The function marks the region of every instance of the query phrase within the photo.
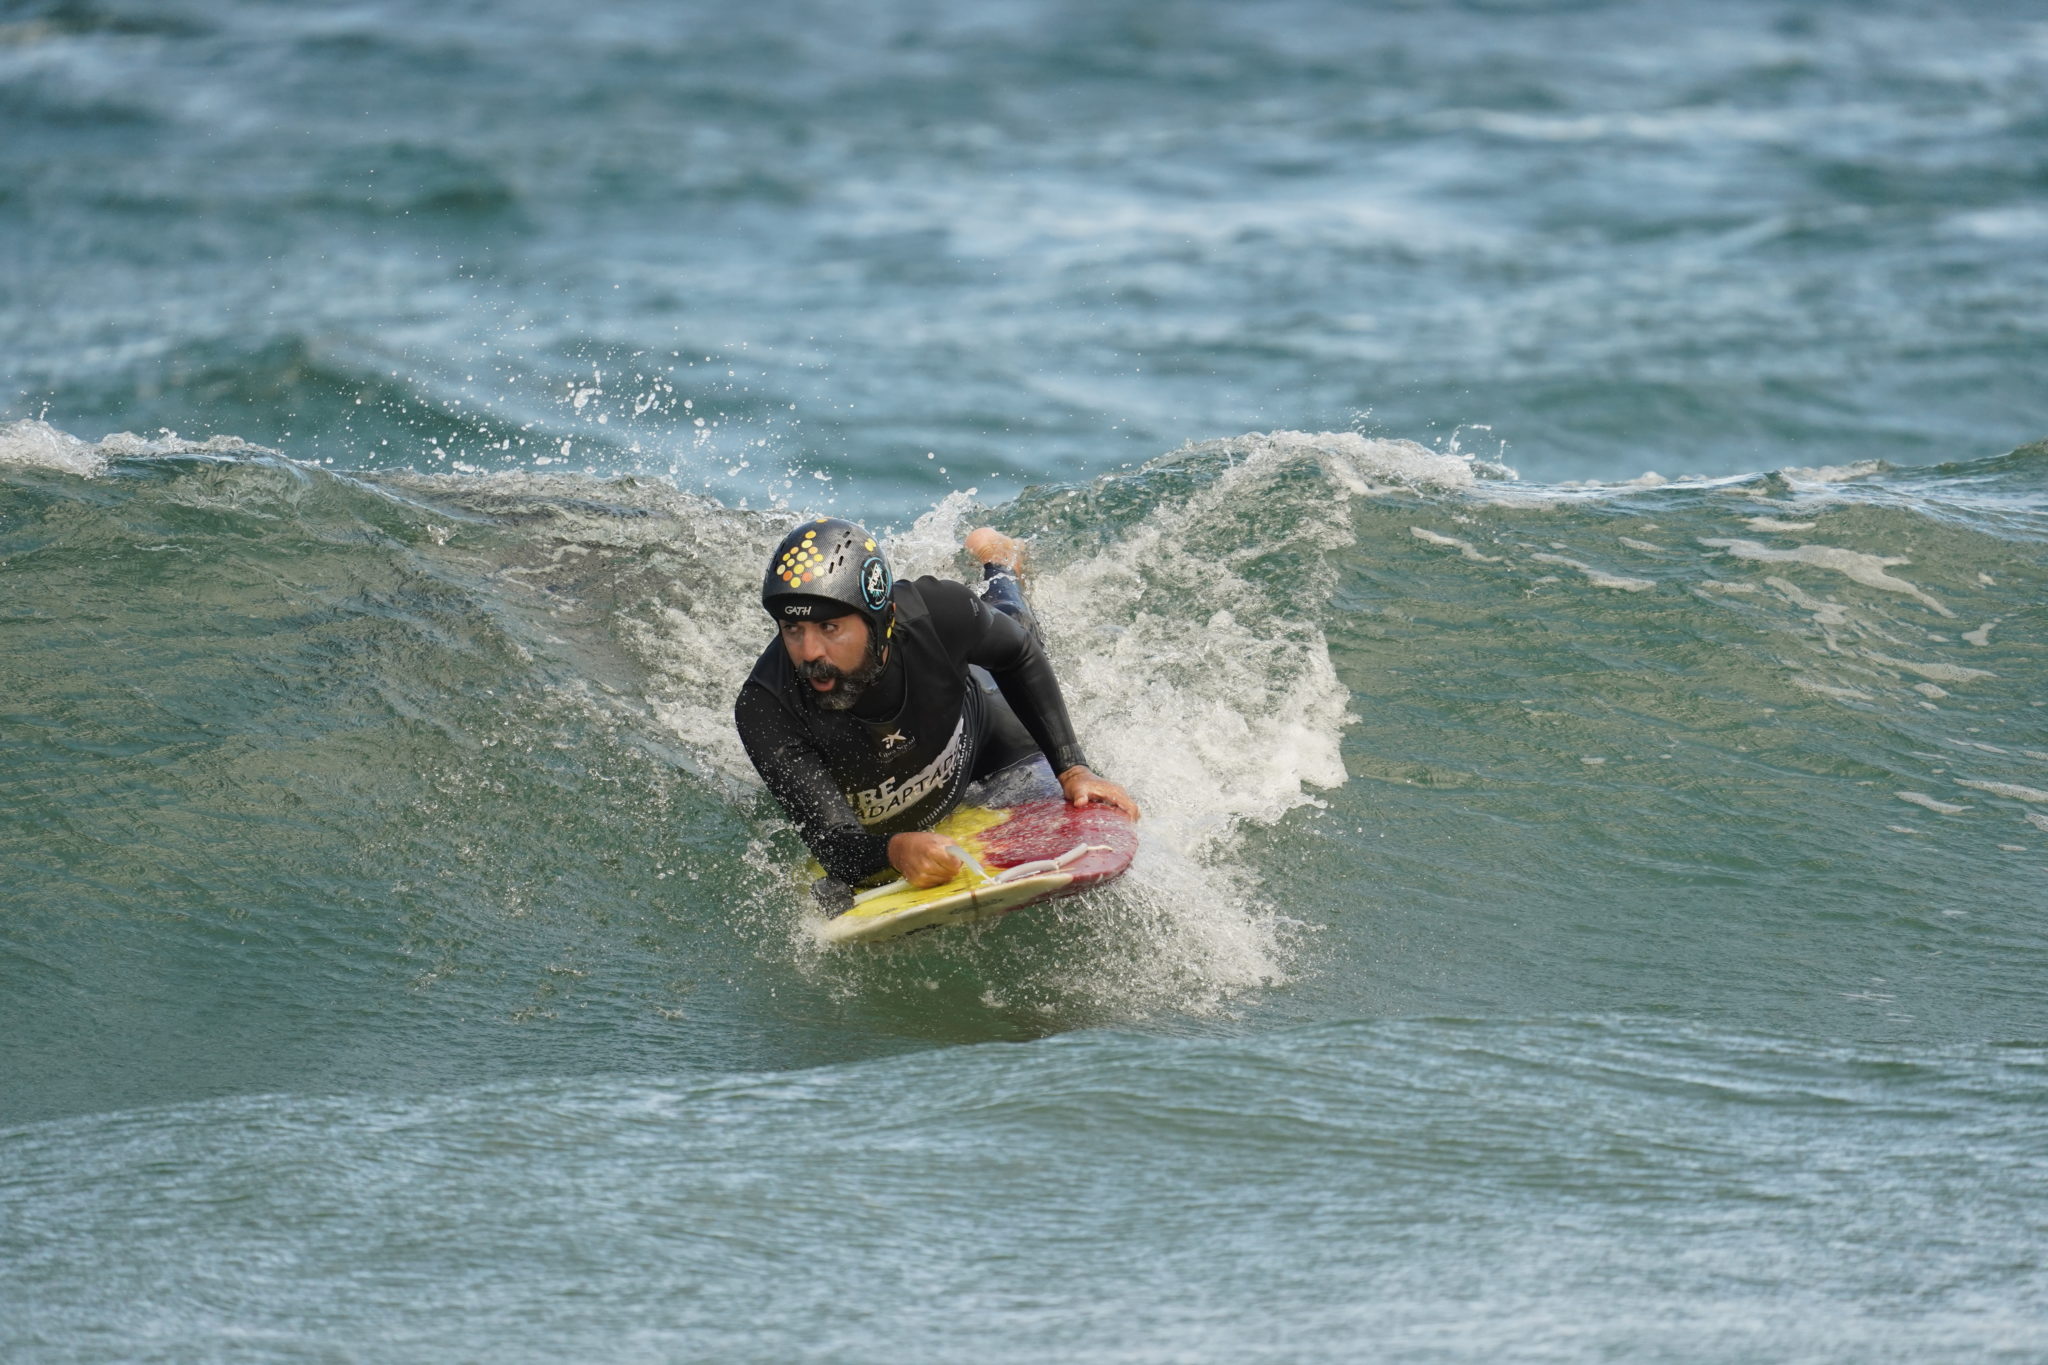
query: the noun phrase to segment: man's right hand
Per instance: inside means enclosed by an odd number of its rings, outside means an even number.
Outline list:
[[[888,845],[888,861],[914,888],[925,889],[941,885],[953,878],[962,865],[949,838],[929,831],[902,833],[892,836]]]

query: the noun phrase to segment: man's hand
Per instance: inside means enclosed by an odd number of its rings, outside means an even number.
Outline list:
[[[1096,775],[1084,765],[1076,765],[1059,774],[1058,779],[1069,805],[1084,806],[1091,804],[1106,804],[1122,811],[1134,820],[1141,818],[1139,807],[1122,786]]]
[[[901,833],[891,836],[887,849],[889,862],[914,888],[925,889],[942,885],[953,878],[961,866],[960,860],[953,850],[952,841],[944,836],[927,831]]]

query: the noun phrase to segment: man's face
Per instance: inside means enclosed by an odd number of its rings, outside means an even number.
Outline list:
[[[870,630],[865,620],[854,613],[821,620],[786,620],[779,624],[780,637],[799,679],[812,689],[822,706],[836,711],[849,707],[880,672],[880,659],[869,657]]]

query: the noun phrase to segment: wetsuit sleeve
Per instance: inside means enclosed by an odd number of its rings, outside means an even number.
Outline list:
[[[1074,730],[1049,659],[1025,627],[1011,617],[992,608],[964,585],[943,584],[955,592],[926,592],[925,597],[940,635],[955,651],[960,663],[982,666],[994,678],[1005,700],[1047,757],[1055,774],[1087,762]]]
[[[742,743],[761,778],[797,828],[809,848],[829,875],[852,886],[888,867],[888,836],[869,833],[860,823],[819,754],[811,746],[797,721],[767,692],[758,686],[745,686],[735,704],[735,721]]]

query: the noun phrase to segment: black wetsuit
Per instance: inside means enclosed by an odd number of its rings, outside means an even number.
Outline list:
[[[1009,574],[992,571],[986,600],[962,584],[929,577],[894,584],[896,619],[884,672],[848,711],[830,711],[818,705],[812,688],[798,679],[779,637],[766,647],[734,704],[738,732],[753,764],[831,877],[855,885],[888,868],[887,843],[892,834],[930,828],[954,808],[967,784],[1042,750],[1056,773],[1085,762],[1049,662]]]

